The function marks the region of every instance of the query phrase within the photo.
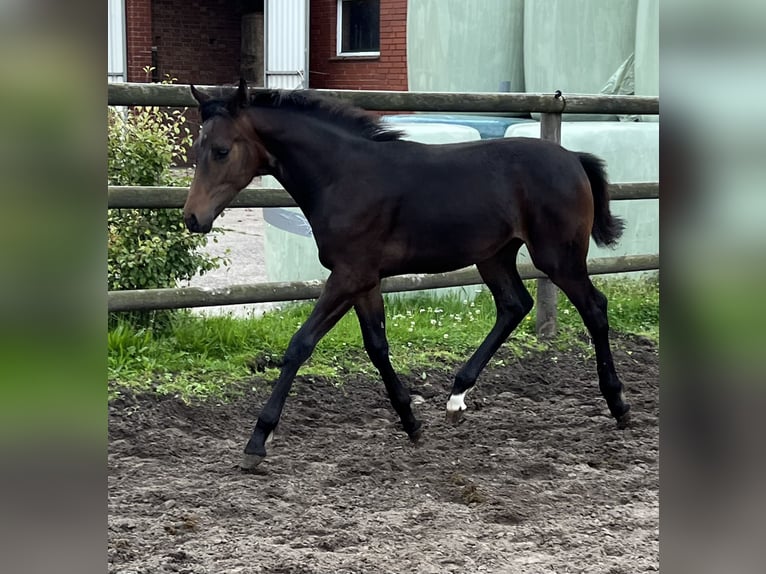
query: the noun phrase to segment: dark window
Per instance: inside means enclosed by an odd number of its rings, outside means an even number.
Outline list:
[[[339,0],[339,35],[341,39],[339,52],[344,54],[378,52],[380,48],[380,34],[379,30],[380,14],[380,0]]]

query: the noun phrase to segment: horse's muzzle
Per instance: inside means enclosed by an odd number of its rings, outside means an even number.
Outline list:
[[[193,233],[200,233],[204,234],[210,232],[212,227],[212,222],[202,225],[198,221],[195,215],[191,213],[191,215],[185,217],[184,220],[188,230]]]

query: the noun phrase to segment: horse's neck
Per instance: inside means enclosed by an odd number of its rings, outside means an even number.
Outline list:
[[[276,169],[272,175],[277,179],[305,212],[310,212],[312,206],[318,199],[326,185],[339,177],[344,162],[341,160],[344,148],[349,143],[339,134],[318,122],[298,117],[296,113],[279,110],[269,110],[256,120],[259,134],[267,149],[276,158]]]

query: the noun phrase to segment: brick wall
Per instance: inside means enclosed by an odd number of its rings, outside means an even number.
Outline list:
[[[240,78],[241,28],[241,15],[236,3],[226,0],[151,0],[152,44],[157,47],[157,67],[159,80],[164,79],[166,73],[177,78],[179,83],[216,84],[235,84]]]
[[[224,0],[126,0],[126,28],[128,59],[128,82],[148,81],[142,68],[152,65],[152,46],[157,46],[156,77],[163,80],[165,72],[177,78],[179,83],[220,84],[235,84],[240,75],[241,16],[236,3]],[[339,58],[336,54],[337,0],[310,0],[310,86],[316,88],[407,90],[406,43],[406,22],[407,0],[380,0],[380,56],[372,59]]]
[[[142,68],[151,65],[152,27],[151,0],[126,0],[126,36],[127,58],[127,79],[131,82],[141,82],[146,81],[146,75]]]
[[[408,90],[406,55],[406,28],[407,0],[380,0],[380,56],[373,59],[367,58],[353,59],[337,57],[337,0],[310,0],[310,66],[309,87],[314,88],[341,89],[401,90]]]

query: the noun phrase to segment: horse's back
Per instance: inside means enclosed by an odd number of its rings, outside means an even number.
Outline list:
[[[401,173],[429,171],[444,173],[452,177],[466,174],[476,180],[483,180],[498,172],[503,173],[509,169],[518,171],[520,168],[530,173],[548,172],[553,168],[581,173],[582,169],[577,154],[566,149],[557,143],[537,138],[514,137],[445,144],[424,144],[406,141],[395,141],[382,144],[388,148],[383,161],[403,167]]]
[[[576,153],[567,150],[558,144],[536,138],[502,138],[498,139],[435,145],[401,141],[385,143],[386,153],[378,155],[379,176],[385,182],[383,188],[413,208],[432,202],[461,204],[481,202],[488,207],[496,208],[498,203],[504,206],[522,196],[534,196],[542,200],[546,195],[562,202],[580,192],[576,188],[588,179]]]

